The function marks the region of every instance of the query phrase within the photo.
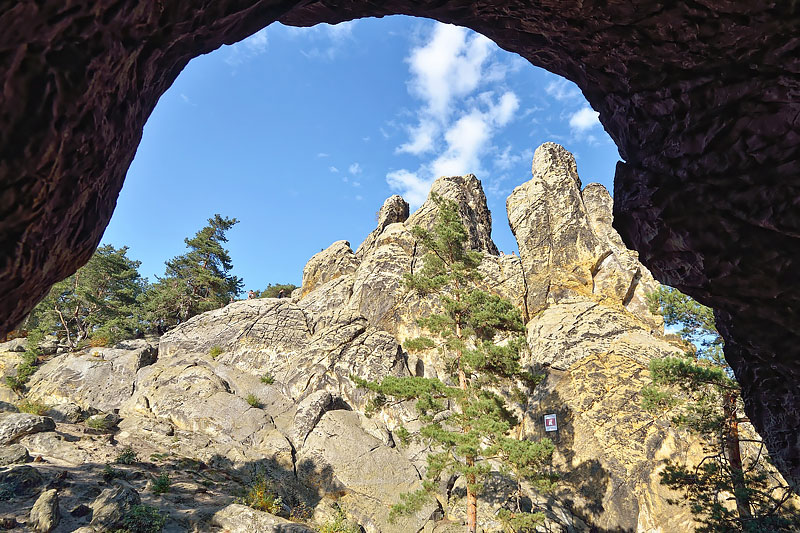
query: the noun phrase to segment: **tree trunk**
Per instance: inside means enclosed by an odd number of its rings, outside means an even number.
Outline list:
[[[734,392],[725,393],[724,400],[725,432],[724,439],[725,451],[729,462],[731,479],[734,490],[738,515],[742,523],[751,517],[750,503],[746,488],[741,454],[737,415],[737,404],[738,394]]]
[[[475,484],[476,480],[474,473],[467,476],[467,492],[466,496],[467,500],[467,525],[469,533],[476,533],[477,527],[477,498],[470,487]],[[474,460],[471,458],[467,458],[467,462],[468,466],[474,466]]]

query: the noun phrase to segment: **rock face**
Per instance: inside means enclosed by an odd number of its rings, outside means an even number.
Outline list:
[[[389,376],[446,376],[445,362],[437,351],[410,356],[399,342],[420,332],[415,320],[439,308],[442,302],[407,291],[401,282],[422,257],[411,231],[416,223],[430,228],[436,216],[432,197],[411,217],[401,198],[392,196],[380,208],[377,226],[354,253],[348,242],[339,241],[312,257],[304,271],[303,286],[289,299],[256,299],[236,302],[185,321],[160,338],[157,354],[144,340],[109,349],[57,355],[38,370],[30,394],[63,410],[105,410],[98,417],[119,423],[113,434],[95,435],[66,415],[56,420],[17,413],[0,416],[0,443],[17,442],[20,449],[8,456],[35,455],[38,462],[0,472],[0,484],[16,485],[30,506],[47,477],[47,489],[59,487],[73,513],[64,514],[60,528],[113,529],[130,506],[140,502],[168,511],[168,531],[307,531],[306,527],[237,504],[213,487],[237,487],[245,493],[254,480],[267,479],[283,506],[278,514],[298,511],[318,526],[342,512],[368,533],[453,530],[465,517],[464,479],[450,479],[446,494],[425,504],[413,515],[390,521],[389,510],[402,494],[419,488],[427,465],[425,445],[402,443],[397,426],[419,427],[418,414],[406,403],[386,406],[369,419],[364,414],[368,398],[351,377],[379,380]],[[473,176],[441,177],[431,191],[456,203],[473,247],[483,253],[481,286],[514,302],[525,315],[528,350],[522,363],[547,376],[521,411],[520,435],[555,439],[555,465],[563,479],[554,494],[540,495],[528,489],[530,499],[547,515],[546,530],[588,533],[595,530],[676,533],[694,528],[688,507],[667,503],[678,496],[660,485],[661,460],[697,464],[703,451],[696,440],[640,409],[640,389],[649,382],[649,360],[681,352],[663,333],[663,323],[648,311],[646,295],[658,285],[611,225],[611,197],[600,184],[581,185],[572,155],[550,142],[536,151],[531,180],[517,188],[507,202],[509,221],[519,243],[520,257],[498,255],[490,237],[491,220],[479,180]],[[503,529],[495,511],[512,500],[514,488],[499,474],[479,504],[479,526],[490,533]],[[154,462],[173,458],[174,489],[154,500],[146,484],[160,471],[145,464],[148,457]],[[138,459],[123,473],[95,466],[113,462],[122,446],[132,446]],[[557,414],[559,432],[544,433],[543,415]]]
[[[639,263],[635,253],[625,248],[619,236],[611,225],[611,197],[600,184],[591,184],[582,191],[573,156],[559,145],[547,142],[537,149],[534,155],[531,180],[515,189],[507,201],[509,223],[518,242],[527,293],[526,309],[531,316],[563,298],[585,295],[597,300],[605,300],[611,305],[622,305],[655,328],[660,327],[662,321],[647,310],[645,294],[656,289],[658,285],[644,266]]]
[[[54,407],[60,405],[77,405],[82,409],[93,408],[100,411],[109,412],[120,408],[122,404],[133,392],[133,382],[139,369],[156,361],[156,347],[143,340],[132,340],[112,348],[94,348],[84,353],[53,359],[39,369],[30,381],[28,397]]]

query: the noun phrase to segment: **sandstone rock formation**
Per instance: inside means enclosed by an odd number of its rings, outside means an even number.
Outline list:
[[[399,423],[411,429],[420,423],[412,406],[401,403],[365,417],[367,394],[355,386],[352,375],[377,381],[387,376],[447,376],[441,356],[434,351],[413,357],[403,351],[401,341],[420,332],[414,320],[439,307],[437,299],[408,292],[400,281],[422,257],[411,231],[414,223],[431,227],[435,214],[431,198],[410,217],[404,200],[392,196],[380,210],[376,228],[355,251],[343,240],[313,256],[304,270],[303,285],[290,299],[246,299],[192,318],[161,337],[157,351],[146,341],[52,357],[31,380],[30,396],[50,405],[57,424],[50,418],[9,412],[0,418],[0,437],[25,449],[7,454],[14,463],[35,456],[34,466],[0,467],[0,482],[22,487],[13,511],[0,498],[0,511],[26,521],[44,484],[57,485],[62,509],[71,509],[54,531],[111,529],[131,505],[140,502],[159,506],[167,515],[169,531],[306,531],[305,527],[234,503],[230,486],[242,490],[260,476],[268,476],[287,509],[307,509],[317,525],[342,511],[369,533],[459,530],[465,515],[464,480],[454,479],[446,495],[396,522],[389,521],[389,507],[404,492],[418,488],[426,467],[426,448],[419,443],[403,444],[396,431]],[[658,483],[662,459],[695,463],[702,453],[696,440],[639,409],[639,391],[648,381],[649,360],[682,351],[664,335],[661,321],[647,310],[646,293],[658,286],[611,226],[611,195],[597,183],[581,188],[572,155],[550,142],[536,151],[531,180],[516,189],[507,202],[509,221],[519,243],[520,257],[499,255],[491,239],[491,220],[479,180],[473,176],[439,178],[432,190],[456,202],[474,248],[483,252],[481,285],[514,301],[525,315],[528,350],[523,363],[547,376],[528,401],[518,434],[555,439],[555,466],[564,476],[555,494],[541,495],[528,488],[530,498],[546,512],[548,531],[639,531],[684,532],[694,527],[689,509],[666,502],[676,496]],[[510,499],[512,487],[499,475],[480,505],[479,525],[488,533],[501,530],[495,511]],[[169,464],[175,493],[153,498],[151,480]],[[119,428],[94,434],[81,421],[97,410]],[[123,446],[132,446],[138,459],[134,464],[102,467],[118,456]],[[544,414],[557,414],[560,431],[545,434],[542,422]]]

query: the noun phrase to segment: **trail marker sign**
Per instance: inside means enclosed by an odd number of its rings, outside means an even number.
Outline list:
[[[548,414],[544,416],[544,421],[545,431],[547,432],[558,431],[556,414]]]

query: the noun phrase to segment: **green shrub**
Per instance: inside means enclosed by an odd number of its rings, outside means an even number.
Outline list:
[[[361,529],[356,523],[347,519],[343,509],[338,508],[337,515],[334,519],[327,522],[319,529],[319,533],[360,533]]]
[[[86,420],[86,426],[92,429],[102,431],[106,431],[110,429],[111,425],[108,420],[102,417],[91,417]]]
[[[275,380],[274,381],[274,376],[270,373],[265,373],[261,378],[261,382],[268,385],[273,384]]]
[[[19,394],[25,391],[25,386],[33,374],[37,371],[36,360],[36,351],[27,351],[22,355],[23,361],[16,367],[16,375],[12,376],[7,376],[5,380],[6,385],[13,391]]]
[[[245,495],[241,503],[257,510],[266,512],[277,515],[282,511],[282,499],[277,494],[272,483],[263,474],[259,474],[249,486]]]
[[[41,416],[45,414],[50,407],[40,402],[24,399],[17,403],[17,407],[21,413],[22,412]]]
[[[171,481],[168,473],[164,472],[152,481],[152,492],[157,495],[163,494],[169,491],[171,485]]]
[[[129,465],[133,464],[138,461],[137,455],[131,446],[126,446],[122,451],[116,458],[115,463]]]
[[[124,529],[118,533],[160,533],[165,525],[166,517],[155,507],[144,505],[133,505],[124,515],[122,521]]]
[[[103,469],[101,474],[105,482],[109,482],[115,478],[126,479],[127,477],[126,473],[120,470],[115,469],[110,466],[110,464],[106,464]]]
[[[253,407],[257,408],[261,408],[262,404],[258,397],[251,393],[246,398],[247,403]]]
[[[222,347],[218,345],[215,345],[210,348],[209,353],[209,355],[213,358],[211,359],[216,359],[219,355],[223,353],[223,351]]]

